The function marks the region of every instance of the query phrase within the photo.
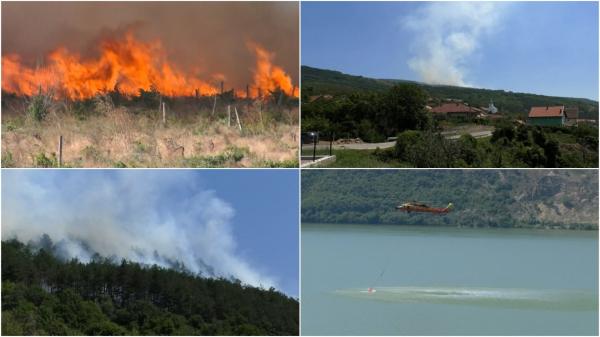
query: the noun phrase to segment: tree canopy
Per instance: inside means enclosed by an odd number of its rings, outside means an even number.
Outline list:
[[[299,335],[299,304],[297,299],[291,298],[273,289],[266,290],[245,285],[238,280],[203,278],[183,270],[166,269],[156,266],[146,266],[124,260],[118,263],[97,255],[87,265],[77,260],[63,261],[52,254],[51,241],[44,244],[38,249],[15,240],[2,241],[2,335]]]
[[[328,94],[336,96],[347,96],[354,93],[384,93],[397,84],[413,84],[425,91],[433,99],[439,101],[448,98],[459,99],[469,103],[473,106],[487,106],[491,99],[501,112],[524,116],[532,106],[562,105],[579,107],[581,118],[598,119],[598,101],[580,98],[549,96],[525,93],[520,93],[503,90],[495,90],[465,87],[438,85],[430,85],[412,81],[389,79],[376,79],[350,75],[335,71],[315,68],[307,66],[302,66],[302,102],[309,102],[305,98],[316,95],[323,95]]]
[[[303,223],[378,224],[430,226],[495,227],[536,227],[557,226],[561,228],[598,229],[598,210],[597,171],[581,170],[572,171],[556,170],[322,170],[307,170],[302,173],[302,200],[301,215]],[[417,201],[428,203],[434,207],[444,207],[451,201],[455,206],[453,211],[443,216],[416,213],[406,214],[394,209],[399,203]]]

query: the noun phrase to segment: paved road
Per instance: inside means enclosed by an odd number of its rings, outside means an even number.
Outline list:
[[[333,144],[333,149],[349,149],[364,150],[375,149],[378,147],[382,149],[393,147],[395,145],[395,141],[390,142],[376,143],[362,143],[340,144]],[[329,149],[329,142],[321,142],[317,145],[317,149]],[[302,147],[303,150],[310,150],[313,148],[313,144],[303,144]]]
[[[483,138],[492,136],[492,132],[494,131],[487,130],[485,131],[472,132],[469,134],[475,138]],[[456,139],[460,138],[461,134],[448,134],[444,136],[447,139]]]
[[[368,150],[372,150],[378,148],[383,149],[390,148],[396,145],[394,140],[390,142],[372,143],[362,143],[340,144],[333,144],[333,149],[345,149]],[[492,130],[487,130],[483,131],[469,132],[475,138],[481,138],[490,137],[492,134]],[[457,134],[453,132],[448,133],[443,133],[446,139],[456,139],[460,138],[461,134]],[[321,142],[317,145],[317,149],[329,149],[329,142]],[[303,150],[311,150],[314,146],[311,144],[303,144],[302,147]]]

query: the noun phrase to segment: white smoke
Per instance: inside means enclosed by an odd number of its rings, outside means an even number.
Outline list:
[[[246,284],[265,287],[276,287],[276,280],[256,270],[237,253],[231,223],[234,211],[230,205],[216,196],[214,192],[201,188],[198,175],[191,171],[175,170],[137,170],[133,171],[79,170],[69,170],[68,174],[54,170],[2,170],[2,240],[16,238],[22,242],[37,241],[44,233],[49,235],[61,252],[71,258],[76,257],[83,261],[89,261],[91,251],[106,257],[122,258],[143,263],[170,266],[176,261],[181,263],[192,272],[229,278],[234,277]]]
[[[481,39],[497,29],[504,11],[505,5],[500,3],[486,2],[433,2],[425,5],[407,18],[403,25],[414,34],[414,42],[411,48],[414,55],[408,62],[410,68],[416,72],[422,81],[432,84],[471,86],[465,79],[470,58],[479,48]]]

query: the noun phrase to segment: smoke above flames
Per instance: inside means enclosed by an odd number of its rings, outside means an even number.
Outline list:
[[[278,286],[275,278],[249,263],[238,250],[232,222],[235,212],[234,206],[219,197],[216,193],[203,187],[203,174],[189,170],[136,170],[128,171],[72,170],[68,172],[59,170],[14,170],[2,172],[2,240],[16,238],[22,242],[37,241],[46,233],[54,243],[58,251],[67,259],[76,257],[83,262],[89,262],[95,252],[118,261],[123,258],[133,261],[170,267],[176,262],[183,263],[187,269],[205,276],[234,277],[246,284],[265,287]]]
[[[506,7],[505,4],[494,2],[432,2],[426,4],[414,13],[407,17],[404,23],[405,27],[414,33],[414,42],[410,48],[414,56],[408,62],[410,68],[417,73],[422,81],[432,84],[471,86],[467,79],[468,73],[468,63],[473,60],[471,58],[481,45],[481,40],[498,29]]]
[[[117,88],[125,94],[137,94],[140,89],[149,90],[152,86],[164,94],[172,96],[190,96],[198,89],[205,96],[219,92],[222,80],[226,90],[234,89],[237,94],[245,96],[247,87],[252,96],[279,88],[289,94],[297,95],[298,43],[298,4],[286,3],[185,3],[178,2],[86,3],[75,2],[71,3],[2,3],[2,87],[4,91],[30,95],[36,93],[40,87],[74,99],[91,97],[99,92]],[[31,20],[44,29],[34,28],[29,24]]]

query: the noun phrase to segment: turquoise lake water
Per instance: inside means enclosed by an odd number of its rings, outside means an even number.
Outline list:
[[[302,224],[301,295],[301,334],[306,335],[598,335],[598,231],[565,231],[551,230],[422,228],[395,226]]]

